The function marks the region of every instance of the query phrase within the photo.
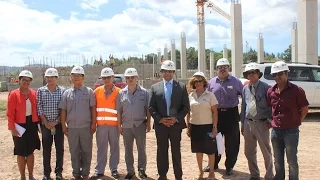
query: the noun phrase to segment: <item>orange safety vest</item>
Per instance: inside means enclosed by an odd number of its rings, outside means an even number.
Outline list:
[[[95,92],[96,98],[96,108],[97,116],[96,121],[97,119],[97,125],[107,125],[116,126],[118,125],[117,118],[116,102],[116,98],[118,94],[121,89],[117,87],[114,87],[114,90],[108,98],[107,99],[104,90],[104,86],[99,86],[101,87],[96,88]]]

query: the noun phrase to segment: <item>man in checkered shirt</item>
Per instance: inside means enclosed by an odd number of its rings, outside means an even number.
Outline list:
[[[54,137],[54,139],[56,150],[56,167],[54,172],[56,173],[56,180],[62,180],[63,163],[64,149],[64,136],[61,125],[59,113],[60,111],[58,107],[63,93],[65,89],[57,85],[58,71],[54,68],[48,68],[45,73],[46,85],[38,89],[37,94],[37,104],[38,114],[42,121],[41,129],[42,131],[43,160],[43,174],[44,172],[43,180],[47,180],[51,179],[50,175],[51,171],[50,158],[51,160],[51,150]]]

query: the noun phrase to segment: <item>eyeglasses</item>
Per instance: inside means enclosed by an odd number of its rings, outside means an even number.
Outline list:
[[[176,71],[170,70],[162,70],[163,73],[174,73]]]
[[[284,73],[285,75],[285,71],[281,71],[283,72],[273,73],[272,76],[274,77],[279,76],[279,77],[283,75]]]
[[[230,67],[227,65],[223,65],[221,66],[217,66],[218,69],[226,69]]]
[[[245,72],[247,73],[247,75],[258,73],[257,72],[256,70],[253,70]]]
[[[125,77],[125,79],[134,79],[136,77],[132,76],[129,76]]]
[[[24,83],[29,83],[33,80],[29,79],[22,79],[20,80]]]
[[[72,77],[83,77],[83,75],[81,74],[71,74]]]

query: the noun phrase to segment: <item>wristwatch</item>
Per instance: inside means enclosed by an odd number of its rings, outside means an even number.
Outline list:
[[[215,125],[214,127],[213,125],[213,129],[216,129]]]

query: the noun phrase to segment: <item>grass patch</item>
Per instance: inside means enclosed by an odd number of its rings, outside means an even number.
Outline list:
[[[0,118],[5,118],[6,116],[7,102],[5,101],[0,101]]]
[[[0,101],[0,112],[6,111],[7,107],[7,102],[5,101]]]

